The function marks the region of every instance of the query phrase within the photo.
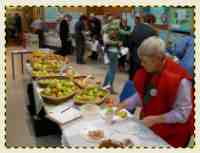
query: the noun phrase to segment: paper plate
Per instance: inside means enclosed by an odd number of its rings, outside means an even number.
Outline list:
[[[82,113],[84,115],[94,115],[99,113],[100,109],[100,107],[94,104],[86,104],[80,107],[81,114]]]
[[[109,139],[109,133],[107,132],[102,128],[93,127],[89,126],[91,127],[87,126],[89,127],[84,127],[80,132],[81,137],[83,137],[86,141],[99,143],[100,142],[103,140],[107,139],[108,137]],[[87,134],[91,131],[96,131],[99,130],[103,132],[103,137],[97,140],[98,139],[94,139],[92,138]]]

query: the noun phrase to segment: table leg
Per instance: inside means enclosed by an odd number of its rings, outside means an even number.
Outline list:
[[[23,61],[23,52],[21,55],[21,69],[22,73],[24,73],[23,69],[24,71],[23,64],[24,64]]]
[[[13,79],[15,79],[15,72],[14,59],[14,55],[15,54],[11,53],[12,63],[12,69]]]

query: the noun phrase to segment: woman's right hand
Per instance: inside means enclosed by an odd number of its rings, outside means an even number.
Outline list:
[[[119,111],[128,107],[128,103],[126,102],[121,102],[116,104],[117,110],[115,111]]]
[[[106,99],[105,100],[105,104],[109,107],[115,107],[118,109],[115,111],[119,111],[128,107],[128,102],[126,101],[121,102],[117,101],[114,97],[110,97]]]

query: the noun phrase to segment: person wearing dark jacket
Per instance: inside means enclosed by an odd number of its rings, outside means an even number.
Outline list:
[[[42,19],[40,18],[38,18],[34,20],[31,24],[31,26],[33,33],[38,35],[39,43],[39,47],[42,48],[44,47],[44,23]]]
[[[101,34],[101,27],[102,29],[101,24],[101,22],[93,13],[90,18],[91,34],[92,37],[96,35],[97,36]]]
[[[150,25],[153,24],[155,22],[155,18],[152,18],[152,15],[147,15],[144,19],[144,23],[140,23],[136,24],[134,29],[130,36],[129,46],[130,52],[130,56],[129,61],[130,65],[129,74],[129,79],[132,80],[132,78],[137,70],[140,68],[140,62],[139,58],[137,54],[137,50],[141,43],[147,38],[151,36],[155,36],[157,35],[157,31]]]
[[[82,64],[86,63],[84,61],[85,45],[85,37],[84,33],[86,28],[86,25],[87,17],[83,15],[79,17],[81,18],[76,22],[75,27],[75,34],[76,50],[76,55],[77,59],[76,60],[77,64]]]
[[[61,46],[62,44],[61,52],[60,54],[64,56],[67,56],[65,55],[69,54],[69,40],[68,42],[69,34],[69,15],[65,15],[63,19],[60,24],[60,31],[59,29],[60,34]]]
[[[130,32],[131,34],[130,26],[127,25],[127,21],[126,20],[122,20],[120,24],[121,31],[120,38],[121,42],[122,40],[122,45],[124,48],[128,48],[129,36]],[[123,72],[124,70],[125,72],[125,65],[127,61],[127,55],[122,55],[119,59],[119,70]]]
[[[15,30],[16,30],[15,34],[18,44],[22,43],[21,42],[21,38],[22,28],[22,24],[21,17],[17,12],[15,15]]]
[[[102,28],[100,19],[99,19],[93,14],[91,14],[90,19],[90,25],[91,37],[94,43],[97,42],[101,44],[102,44],[102,40],[101,31]],[[98,56],[98,54],[97,50],[92,50],[92,55],[90,56],[93,60],[97,60]]]

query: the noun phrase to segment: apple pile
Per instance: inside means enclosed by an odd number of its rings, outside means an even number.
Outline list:
[[[52,72],[50,72],[46,70],[38,70],[40,71],[33,70],[32,73],[32,77],[35,78],[33,77],[38,78],[49,77],[53,77],[58,76],[58,73]]]
[[[50,71],[59,72],[59,71],[61,68],[63,64],[64,63],[59,62],[55,60],[48,60],[50,61],[46,60],[39,60],[35,62],[32,64],[33,71],[34,70],[45,70]]]
[[[85,89],[79,94],[74,97],[75,99],[75,101],[84,101],[86,103],[95,102],[101,100],[103,100],[101,99],[108,95],[108,92],[100,87],[98,86],[91,86],[93,87],[89,87]]]
[[[75,85],[73,81],[69,79],[47,79],[45,80],[40,80],[40,83],[43,83],[47,85],[41,92],[42,95],[44,96],[61,97],[69,96],[75,93],[79,88]]]

